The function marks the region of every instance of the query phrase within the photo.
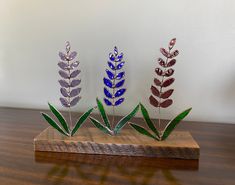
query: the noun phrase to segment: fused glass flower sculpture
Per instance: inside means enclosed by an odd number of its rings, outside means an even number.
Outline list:
[[[156,139],[160,141],[166,139],[178,123],[192,110],[188,109],[180,114],[166,125],[165,129],[162,132],[161,121],[159,116],[159,127],[155,127],[145,107],[140,103],[133,108],[131,112],[116,122],[115,116],[115,112],[118,107],[124,106],[124,97],[127,91],[124,67],[123,54],[118,52],[118,48],[114,46],[114,52],[109,54],[109,60],[105,76],[103,79],[104,85],[103,89],[104,93],[104,97],[101,101],[97,98],[96,100],[97,106],[90,109],[80,117],[74,126],[72,126],[71,113],[71,107],[75,106],[81,98],[80,95],[81,90],[80,85],[81,81],[79,78],[80,70],[78,69],[79,63],[75,60],[77,53],[70,50],[70,45],[67,41],[65,53],[60,52],[59,55],[61,60],[58,64],[60,78],[59,82],[61,95],[60,101],[63,106],[68,109],[69,115],[68,123],[59,111],[53,106],[49,104],[50,109],[56,120],[43,113],[42,114],[45,119],[52,127],[47,128],[34,139],[34,151],[40,151],[73,153],[111,155],[143,156],[148,157],[180,158],[183,159],[199,159],[200,148],[188,132],[175,132],[164,142],[156,142]],[[160,67],[156,68],[157,76],[151,89],[152,94],[149,99],[151,105],[155,107],[160,114],[161,109],[166,108],[173,104],[173,100],[170,98],[174,89],[165,90],[174,82],[173,74],[175,70],[171,67],[176,63],[175,57],[179,54],[177,50],[172,52],[171,50],[175,44],[175,38],[170,43],[169,50],[161,49],[162,54],[166,57],[167,60],[159,59]],[[140,108],[143,116],[149,128],[148,130],[136,124],[130,122]],[[80,128],[88,117],[95,128],[86,127]],[[100,114],[100,119],[96,119],[90,115],[96,107]],[[106,115],[105,106],[110,109],[111,115]],[[127,124],[135,129],[121,129]],[[74,135],[78,129],[79,129],[79,134]],[[100,136],[101,132],[108,135]],[[122,131],[122,136],[116,136]],[[75,136],[73,137],[64,137],[66,136]],[[145,136],[153,138],[152,140]]]
[[[59,81],[60,87],[61,85],[60,91],[62,96],[60,99],[61,105],[67,108],[68,108],[69,118],[69,122],[67,122],[63,116],[54,106],[49,103],[49,107],[51,111],[58,120],[60,124],[60,125],[48,115],[44,113],[42,113],[43,116],[48,123],[62,134],[68,136],[73,136],[81,126],[94,109],[92,108],[90,109],[81,116],[76,123],[74,127],[72,124],[71,113],[71,107],[74,107],[78,103],[81,98],[79,95],[81,91],[80,85],[81,81],[78,77],[81,71],[78,69],[79,63],[76,59],[75,61],[77,54],[76,50],[71,52],[71,47],[69,42],[66,42],[66,46],[65,53],[61,52],[59,52],[60,61],[59,61],[58,65],[60,69],[59,70],[59,74],[61,78]]]
[[[142,114],[146,123],[149,128],[153,133],[153,134],[148,131],[144,128],[140,126],[133,123],[130,124],[135,130],[142,134],[150,137],[157,140],[163,140],[167,138],[181,120],[186,117],[191,110],[191,108],[184,111],[177,116],[172,120],[162,129],[161,120],[161,109],[167,108],[173,104],[173,100],[170,97],[175,89],[164,90],[167,88],[176,80],[171,76],[174,74],[174,70],[172,67],[175,65],[176,61],[175,57],[179,54],[179,51],[177,50],[172,51],[173,48],[176,42],[175,38],[170,41],[168,46],[168,50],[163,48],[160,49],[160,51],[165,58],[165,60],[159,57],[158,62],[159,66],[155,70],[157,76],[154,80],[154,85],[151,86],[151,90],[152,94],[149,98],[150,103],[153,107],[157,108],[159,114],[158,123],[158,127],[156,127],[150,118],[147,109],[140,102],[140,106]]]
[[[104,89],[104,102],[108,107],[112,107],[112,116],[113,114],[112,122],[110,122],[103,105],[101,101],[97,98],[96,100],[98,109],[104,122],[104,124],[103,124],[91,116],[90,119],[95,126],[105,133],[109,134],[110,135],[114,135],[118,134],[125,125],[137,112],[139,108],[138,104],[128,115],[124,117],[116,124],[114,123],[115,107],[121,105],[124,101],[125,100],[123,96],[127,89],[123,87],[125,82],[125,71],[123,71],[123,67],[125,63],[125,61],[123,61],[123,53],[119,53],[117,48],[115,45],[114,49],[114,53],[110,53],[109,55],[109,59],[108,64],[109,69],[106,69],[106,71],[107,77],[104,77],[103,80],[105,86]]]

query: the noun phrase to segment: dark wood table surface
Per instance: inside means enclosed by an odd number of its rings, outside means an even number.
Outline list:
[[[98,156],[73,154],[39,153],[35,153],[33,149],[33,138],[48,126],[41,117],[38,110],[0,108],[0,185],[50,185],[54,184],[69,185],[96,185],[100,184],[105,185],[187,185],[235,185],[235,124],[202,123],[198,122],[183,122],[176,128],[179,130],[189,130],[201,148],[201,155],[199,160],[187,160],[161,159],[134,157]],[[136,119],[140,123],[144,121]]]

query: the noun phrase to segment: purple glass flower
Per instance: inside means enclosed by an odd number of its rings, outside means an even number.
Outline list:
[[[124,98],[122,97],[126,91],[126,89],[121,87],[124,85],[125,79],[123,79],[125,75],[125,72],[121,70],[126,62],[122,61],[123,57],[123,53],[120,53],[119,55],[118,49],[115,45],[114,49],[114,53],[110,53],[109,55],[109,59],[108,63],[109,69],[106,69],[107,79],[106,76],[103,80],[104,83],[106,87],[104,87],[104,92],[105,96],[104,101],[107,106],[117,106],[121,104],[124,100]]]
[[[81,81],[81,80],[77,78],[81,71],[78,69],[79,62],[74,60],[77,55],[77,51],[70,51],[71,47],[69,42],[66,42],[66,44],[65,53],[61,52],[59,52],[59,56],[61,60],[58,64],[59,68],[60,68],[59,73],[59,75],[63,78],[59,80],[59,83],[61,87],[60,91],[62,96],[60,99],[61,104],[65,107],[69,108],[74,106],[78,103],[81,98],[79,95],[82,88],[78,88],[78,84],[79,85]]]

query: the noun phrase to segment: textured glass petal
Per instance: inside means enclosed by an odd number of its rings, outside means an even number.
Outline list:
[[[69,83],[67,81],[63,80],[59,80],[59,82],[62,88],[63,87],[68,88],[69,87]]]
[[[176,57],[179,53],[179,52],[180,51],[176,50],[170,54],[170,58]]]
[[[176,38],[174,38],[170,41],[169,45],[169,49],[172,49],[174,46],[176,42]]]
[[[125,79],[122,80],[117,83],[116,82],[115,88],[119,88],[119,87],[123,86],[123,85],[125,81]]]
[[[73,60],[77,55],[77,53],[78,52],[75,51],[71,52],[69,56],[69,60]]]
[[[82,71],[78,70],[76,70],[72,72],[70,76],[72,78],[78,77],[76,76]]]
[[[110,98],[113,98],[112,94],[107,90],[109,89],[104,88],[104,95],[105,93],[106,97]]]
[[[109,79],[105,78],[103,78],[103,81],[106,86],[110,88],[114,87],[113,86],[112,83]]]
[[[123,58],[123,53],[120,54],[120,56],[119,54],[117,58],[119,59],[120,62]]]
[[[97,107],[103,120],[106,127],[110,129],[111,129],[111,127],[109,119],[106,113],[103,105],[101,101],[97,98],[96,99]]]
[[[83,124],[87,119],[90,115],[94,109],[95,108],[92,108],[90,109],[81,115],[77,121],[73,129],[72,128],[71,136],[75,136],[74,135]]]
[[[158,97],[160,97],[160,92],[155,86],[151,86],[151,90],[152,94]]]
[[[110,69],[115,70],[115,67],[112,62],[108,62],[108,67],[109,65]]]
[[[125,93],[126,89],[123,88],[123,89],[118,90],[115,94],[114,96],[116,97],[120,97],[121,96]]]
[[[107,106],[111,106],[113,104],[106,98],[104,98],[104,101]]]
[[[168,106],[172,105],[173,101],[172,99],[168,99],[164,101],[160,104],[160,107],[165,108],[170,107]]]
[[[139,103],[133,110],[119,121],[116,125],[113,130],[115,134],[119,134],[122,129],[129,121],[130,120],[135,116],[139,109]]]
[[[114,61],[119,62],[123,61],[121,60],[123,59],[118,59],[118,58]]]
[[[70,107],[69,103],[68,102],[65,98],[60,98],[60,100],[61,104],[65,107]]]
[[[72,87],[74,87],[80,84],[81,82],[81,80],[76,79],[72,80],[72,81],[70,85]]]
[[[70,47],[70,42],[67,41],[66,44],[66,52],[68,53],[70,51],[71,45]]]
[[[81,88],[77,88],[73,89],[70,93],[70,97],[74,97],[78,95],[81,91]]]
[[[154,107],[158,107],[159,105],[159,104],[158,100],[151,95],[149,98],[150,104],[154,106]]]
[[[170,79],[165,80],[162,85],[162,87],[166,87],[171,85],[174,81],[176,79],[172,78],[168,78]]]
[[[170,89],[166,91],[161,94],[161,98],[164,99],[166,99],[171,96],[174,90],[172,89]]]
[[[70,65],[68,65],[67,70],[72,70],[74,68]]]
[[[61,70],[60,69],[59,73],[62,78],[68,79],[69,78],[69,74]]]
[[[123,78],[125,74],[125,72],[121,72],[116,75],[116,79],[119,80]]]
[[[173,75],[174,71],[175,70],[171,68],[167,70],[164,74],[164,76],[169,77]]]
[[[60,52],[59,53],[59,58],[60,56],[61,60],[66,61],[66,55],[64,53]]]
[[[111,53],[109,55],[110,60],[113,61],[115,60],[115,56]]]
[[[79,95],[78,97],[75,97],[70,103],[71,108],[72,107],[76,105],[79,101],[81,98]]]
[[[159,79],[155,78],[154,77],[154,82],[156,86],[161,86],[161,81]]]
[[[170,57],[170,53],[165,49],[164,48],[160,48],[160,52],[166,57],[169,58]]]
[[[163,72],[160,68],[156,68],[155,71],[159,76],[162,76],[163,74]]]
[[[69,95],[66,89],[64,88],[60,88],[60,90],[61,94],[65,97],[69,97]]]
[[[176,62],[176,61],[177,60],[173,59],[169,61],[167,65],[167,67],[169,67],[173,66]]]
[[[124,65],[125,62],[122,62],[118,64],[116,68],[117,70],[121,69]]]
[[[80,62],[76,61],[72,63],[71,66],[72,69],[78,67],[79,63]]]
[[[115,106],[117,106],[121,104],[123,101],[124,103],[124,98],[121,98],[119,99],[115,102]]]
[[[67,133],[69,133],[70,132],[66,121],[63,116],[54,106],[49,103],[48,104],[51,111],[58,120],[59,121],[61,125],[64,129],[66,132]]]
[[[177,125],[177,124],[181,123],[179,122],[186,117],[192,109],[193,108],[190,108],[182,112],[173,119],[168,123],[163,131],[162,140],[165,140],[167,138]]]
[[[163,67],[166,67],[166,65],[165,61],[161,58],[159,58],[158,61],[159,65]]]
[[[130,126],[136,130],[137,132],[141,134],[149,137],[153,139],[158,140],[158,138],[155,138],[157,137],[153,135],[147,130],[143,127],[136,124],[130,123]]]
[[[62,134],[66,136],[69,136],[69,134],[64,131],[51,117],[44,113],[42,113],[42,115],[44,118],[51,126]]]
[[[64,62],[59,62],[58,65],[61,69],[66,70],[68,69],[68,64]]]
[[[142,114],[144,119],[147,124],[149,128],[150,129],[155,133],[158,138],[160,138],[160,134],[159,132],[154,125],[154,124],[150,118],[149,114],[147,110],[144,106],[144,104],[143,106],[140,102],[141,112]]]
[[[118,50],[116,46],[114,48],[114,53],[117,57],[118,54]]]
[[[106,68],[106,72],[109,78],[109,79],[113,80],[114,78],[114,74],[112,72],[107,69]]]

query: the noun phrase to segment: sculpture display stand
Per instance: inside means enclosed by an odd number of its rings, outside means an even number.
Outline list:
[[[190,159],[199,159],[200,149],[198,145],[192,137],[189,132],[181,131],[175,131],[165,140],[157,143],[154,139],[150,139],[144,136],[139,134],[133,130],[127,129],[122,130],[122,133],[114,137],[114,136],[105,135],[95,128],[80,128],[79,132],[72,137],[67,137],[60,134],[53,128],[49,127],[39,134],[34,140],[34,147],[35,151],[57,152],[70,153],[100,154],[107,155],[134,156],[141,156],[152,157],[167,158]]]

